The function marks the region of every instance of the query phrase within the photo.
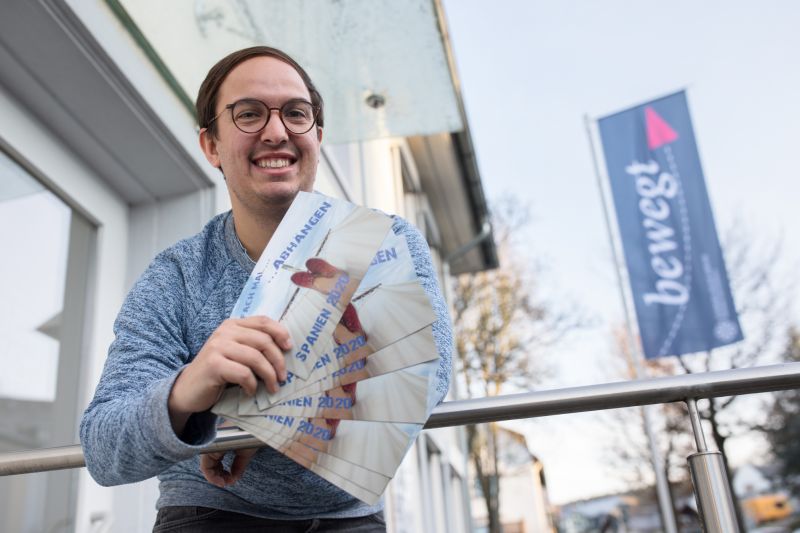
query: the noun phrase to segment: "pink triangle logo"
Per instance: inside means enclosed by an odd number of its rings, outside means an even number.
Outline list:
[[[672,127],[660,116],[656,112],[653,108],[649,106],[645,108],[645,121],[648,146],[649,150],[654,150],[666,144],[673,142],[678,139],[678,135]]]

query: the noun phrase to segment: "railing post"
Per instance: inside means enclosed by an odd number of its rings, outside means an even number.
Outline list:
[[[708,451],[695,398],[688,398],[686,402],[698,452],[689,456],[688,460],[698,509],[698,514],[705,532],[710,533],[740,533],[736,516],[734,504],[721,452],[717,451]]]

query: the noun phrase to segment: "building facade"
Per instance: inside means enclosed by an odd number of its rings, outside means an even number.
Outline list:
[[[553,511],[549,499],[543,464],[529,449],[526,437],[522,434],[509,428],[497,426],[497,442],[499,477],[499,511],[502,530],[508,533],[554,533],[556,529],[553,518]],[[476,482],[472,484],[472,515],[475,532],[487,531],[489,522],[486,503],[480,483]]]
[[[0,18],[0,198],[0,243],[5,251],[0,286],[3,296],[0,359],[7,370],[0,379],[0,452],[67,445],[77,442],[77,424],[101,373],[116,316],[126,292],[158,251],[199,230],[209,218],[230,208],[222,175],[207,165],[197,145],[196,125],[187,101],[191,83],[174,75],[177,62],[198,63],[193,72],[203,71],[228,51],[255,43],[276,45],[311,63],[311,76],[321,73],[331,96],[321,87],[331,113],[327,120],[346,124],[326,138],[317,181],[318,191],[406,217],[420,228],[428,240],[445,289],[450,275],[497,266],[494,246],[486,224],[487,211],[439,2],[425,0],[396,15],[390,2],[375,2],[362,21],[365,28],[379,27],[374,37],[389,52],[408,43],[388,34],[386,16],[416,16],[420,34],[433,35],[421,57],[445,58],[428,66],[405,64],[402,72],[427,67],[449,85],[442,91],[451,100],[423,109],[412,93],[402,93],[402,76],[386,81],[376,74],[370,86],[324,67],[343,63],[324,41],[310,51],[297,44],[309,36],[296,28],[290,39],[266,22],[247,35],[253,20],[264,21],[264,3],[183,1],[135,17],[133,7],[145,3],[95,0],[8,0]],[[156,480],[112,488],[99,487],[84,469],[0,478],[0,531],[149,532],[155,517]],[[459,427],[423,432],[386,493],[386,516],[391,531],[467,531],[471,530],[463,434]],[[288,21],[303,17],[327,19],[355,17],[357,2],[319,2],[326,8],[312,17],[307,2],[271,2],[269,7]],[[200,43],[194,48],[172,50],[158,38],[158,23],[171,25],[178,34],[185,25]],[[373,52],[355,56],[360,70],[380,72],[390,60]],[[437,108],[448,110],[438,122],[432,116]],[[236,37],[224,42],[221,27]]]

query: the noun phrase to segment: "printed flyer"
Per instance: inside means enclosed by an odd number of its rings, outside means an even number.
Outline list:
[[[293,348],[284,354],[289,375],[274,395],[260,382],[255,398],[236,387],[229,388],[212,410],[295,461],[370,505],[379,499],[435,405],[438,356],[431,325],[437,318],[419,281],[404,237],[393,234],[391,218],[379,212],[314,193],[299,193],[252,272],[231,314],[235,318],[262,314],[284,323],[292,336]]]

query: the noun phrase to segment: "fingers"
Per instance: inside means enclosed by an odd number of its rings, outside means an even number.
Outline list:
[[[222,464],[222,459],[225,453],[223,452],[205,454],[200,456],[200,470],[208,482],[223,489],[228,484],[227,482],[230,478],[230,474],[226,472]]]
[[[282,350],[289,350],[292,346],[291,339],[287,328],[279,322],[264,316],[252,316],[240,319],[227,319],[224,324],[236,325],[252,329],[258,330],[269,335]]]
[[[287,378],[287,373],[284,354],[273,338],[259,330],[242,327],[237,327],[232,334],[235,341],[239,343],[255,349],[260,352],[269,364],[273,367],[278,378],[282,381]]]
[[[256,394],[258,379],[263,380],[270,392],[277,392],[280,382],[289,378],[282,351],[291,349],[292,345],[289,333],[285,326],[264,316],[253,316],[242,319],[228,319],[215,330],[189,365],[179,374],[172,387],[168,400],[169,417],[176,435],[181,435],[190,414],[206,411],[216,403],[227,384],[238,384],[250,395]],[[216,475],[209,471],[209,476]]]
[[[233,341],[223,341],[220,349],[226,356],[218,360],[218,373],[228,383],[238,384],[251,396],[256,393],[257,383],[256,376],[262,380],[271,392],[276,392],[278,388],[278,376],[276,370],[263,353],[252,347]]]
[[[259,448],[248,448],[250,449],[236,450],[234,459],[231,465],[230,471],[226,470],[223,463],[225,452],[218,452],[206,454],[200,456],[200,470],[208,482],[221,488],[236,483],[243,475],[249,463],[257,452]]]
[[[235,457],[230,469],[231,483],[234,483],[242,477],[247,467],[252,459],[258,451],[258,448],[249,448],[247,449],[237,450]]]
[[[228,357],[246,366],[263,381],[271,393],[277,392],[279,388],[279,382],[287,379],[288,375],[283,350],[291,349],[292,343],[287,328],[278,322],[263,316],[253,316],[242,319],[234,320],[228,325],[230,333],[230,338],[241,346],[251,349],[237,349],[233,346],[229,347]],[[249,394],[255,394],[255,389],[244,388]]]
[[[264,382],[271,393],[275,393],[279,388],[279,381],[284,381],[288,376],[283,350],[291,349],[292,343],[287,328],[278,322],[264,316],[252,316],[241,319],[228,319],[215,331],[202,350],[207,356],[203,357],[205,367],[209,369],[215,383],[219,384],[230,383],[240,385],[249,395],[255,395],[257,387],[257,378]]]

